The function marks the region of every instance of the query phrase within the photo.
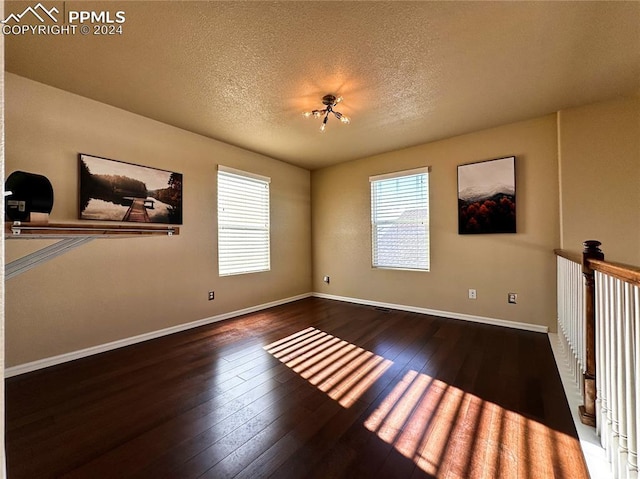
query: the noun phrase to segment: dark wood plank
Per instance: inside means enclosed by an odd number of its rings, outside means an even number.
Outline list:
[[[582,479],[588,475],[547,338],[540,334],[314,298],[304,300],[6,380],[6,437],[7,467],[10,478],[197,478],[201,477],[348,478],[510,478],[514,477]]]

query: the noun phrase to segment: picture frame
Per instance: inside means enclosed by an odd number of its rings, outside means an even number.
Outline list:
[[[110,159],[87,154],[78,153],[79,171],[79,220],[90,220],[173,224],[182,225],[182,174],[175,172]]]
[[[516,191],[515,170],[516,156],[501,158],[460,165],[457,170],[458,180],[458,234],[483,234],[516,233]]]

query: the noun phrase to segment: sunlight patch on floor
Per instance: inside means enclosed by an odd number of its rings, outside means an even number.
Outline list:
[[[568,458],[580,453],[578,440],[549,428],[538,422],[415,370],[408,370],[364,422],[364,427],[427,473],[437,478],[519,478],[526,479],[575,477],[572,467],[577,467]],[[308,328],[263,347],[264,349],[312,384],[345,407],[349,407],[366,393],[377,380],[393,365],[392,361],[315,328]],[[584,477],[584,469],[576,477]],[[442,471],[443,463],[448,468]]]
[[[349,407],[363,395],[371,386],[394,362],[314,328],[308,328],[304,330],[265,346],[264,349],[312,384],[345,407]]]
[[[535,479],[543,477],[570,478],[574,476],[564,450],[574,454],[579,446],[574,438],[551,429],[538,422],[475,396],[427,375],[412,370],[408,372],[364,423],[365,427],[413,462],[422,470],[436,477],[479,478],[509,478],[514,477]],[[446,472],[439,469],[442,464],[450,465]]]

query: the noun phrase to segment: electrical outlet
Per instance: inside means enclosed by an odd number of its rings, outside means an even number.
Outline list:
[[[473,300],[477,299],[477,293],[476,289],[469,289],[468,291],[468,295],[469,299],[473,299]]]
[[[512,304],[516,304],[517,302],[517,293],[508,293],[508,303]]]
[[[329,276],[325,276],[324,275],[323,280],[326,284],[329,284],[330,282],[330,278]]]
[[[214,300],[215,297],[214,292],[215,291],[209,291],[208,294],[208,299],[209,301]]]

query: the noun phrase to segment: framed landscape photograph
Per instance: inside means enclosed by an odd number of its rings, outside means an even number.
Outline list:
[[[79,191],[80,195],[79,218],[87,220],[103,220],[128,222],[182,224],[182,175],[183,174],[79,153]]]
[[[502,158],[458,166],[458,216],[459,234],[475,234],[516,233],[516,196],[515,173],[515,156]]]

